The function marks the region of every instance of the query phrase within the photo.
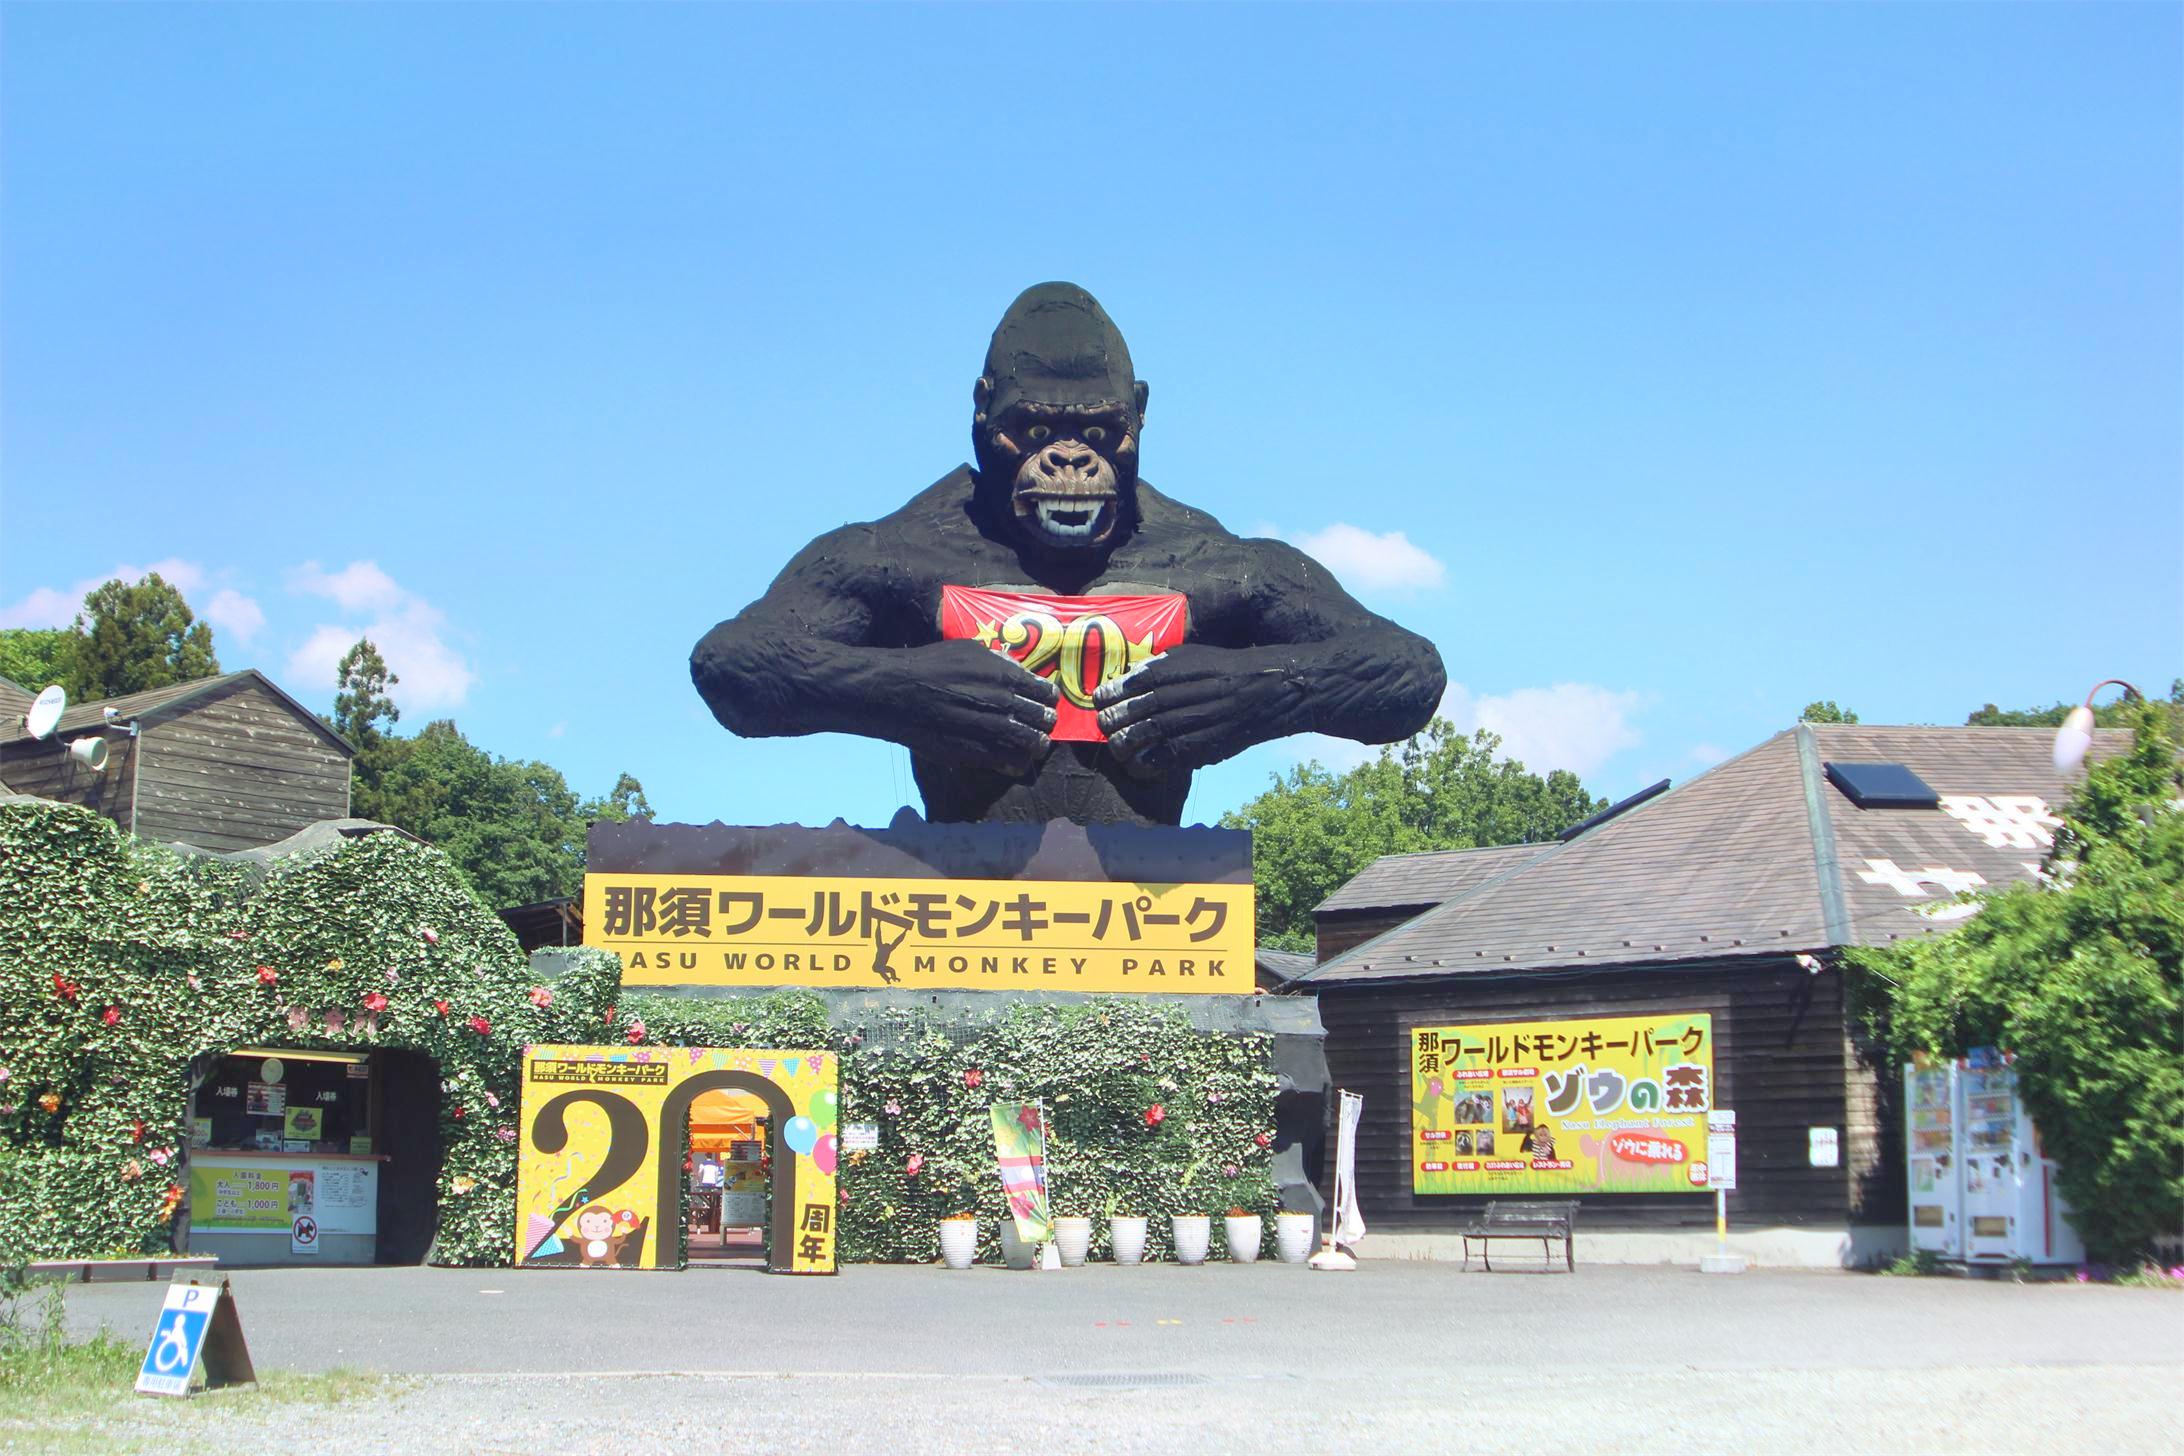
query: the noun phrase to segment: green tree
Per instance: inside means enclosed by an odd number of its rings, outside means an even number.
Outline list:
[[[1989,702],[1967,717],[1967,726],[2006,727],[2059,727],[2075,704],[2058,702],[2047,707],[2004,710]],[[2168,699],[2159,705],[2168,713],[2170,734],[2184,740],[2184,678],[2173,679]],[[2097,705],[2093,713],[2098,727],[2128,727],[2131,707],[2126,697],[2119,696],[2109,702]]]
[[[1830,724],[1856,724],[1860,721],[1857,713],[1842,709],[1832,700],[1820,700],[1807,704],[1799,716],[1799,722]]]
[[[1979,914],[1945,935],[1849,955],[1868,1024],[1899,1059],[1919,1050],[1959,1056],[1972,1047],[1995,1046],[2014,1052],[2020,1093],[2060,1165],[2059,1184],[2092,1257],[2115,1262],[2142,1256],[2156,1236],[2173,1231],[2184,1195],[2184,943],[2184,822],[2176,746],[2163,705],[2140,702],[2125,713],[2135,738],[2128,752],[2094,764],[2067,805],[2044,881],[1983,893]]]
[[[634,775],[624,772],[619,775],[613,788],[605,798],[589,801],[584,806],[584,815],[588,822],[604,821],[625,822],[632,819],[649,819],[654,815],[640,782]]]
[[[0,629],[0,675],[35,693],[48,685],[59,684],[65,688],[73,681],[75,634],[65,629],[20,629]]]
[[[221,672],[209,626],[197,620],[180,592],[154,571],[132,585],[112,579],[90,591],[74,624],[73,673],[68,692],[73,700],[87,702],[214,676]]]
[[[1438,717],[1419,735],[1346,772],[1335,773],[1312,761],[1275,777],[1271,789],[1220,819],[1223,826],[1253,831],[1259,943],[1277,948],[1310,951],[1314,940],[1312,909],[1374,859],[1386,854],[1544,841],[1604,806],[1566,769],[1537,776],[1515,760],[1494,758],[1501,740],[1484,729],[1469,737]]]
[[[387,690],[400,683],[399,677],[390,672],[381,654],[368,638],[360,639],[342,658],[337,669],[337,693],[330,722],[335,731],[361,751],[385,739],[381,724],[391,727],[401,716]]]

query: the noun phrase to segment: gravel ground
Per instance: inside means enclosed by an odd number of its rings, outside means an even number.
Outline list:
[[[2172,1451],[2184,1354],[2184,1297],[2148,1290],[1769,1272],[1715,1279],[1672,1268],[1599,1268],[1572,1275],[1461,1273],[1446,1264],[1369,1263],[1355,1275],[1321,1276],[1281,1267],[1090,1269],[1038,1275],[873,1267],[806,1281],[708,1269],[677,1276],[405,1270],[247,1272],[236,1276],[239,1309],[261,1369],[393,1371],[382,1391],[326,1409],[287,1404],[223,1413],[218,1400],[128,1406],[107,1432],[120,1450],[620,1453],[662,1443],[700,1451],[950,1453],[976,1448],[1047,1453],[1421,1449],[1804,1452]],[[70,1291],[71,1323],[148,1329],[156,1286],[83,1286]]]

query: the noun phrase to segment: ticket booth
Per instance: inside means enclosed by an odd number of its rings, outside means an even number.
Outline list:
[[[237,1265],[313,1265],[409,1262],[422,1257],[433,1223],[431,1185],[437,1170],[436,1106],[432,1096],[420,1097],[417,1084],[430,1074],[430,1060],[398,1053],[307,1051],[257,1046],[199,1060],[192,1073],[186,1250]],[[390,1200],[399,1205],[395,1218],[386,1217]],[[417,1209],[420,1182],[425,1209]]]

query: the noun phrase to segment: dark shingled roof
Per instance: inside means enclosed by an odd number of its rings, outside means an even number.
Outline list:
[[[344,754],[353,757],[354,749],[321,719],[255,668],[166,686],[104,700],[69,705],[59,720],[54,736],[62,739],[77,731],[100,726],[106,721],[104,709],[113,708],[116,722],[152,722],[176,714],[200,698],[245,679],[252,679],[292,710],[295,716]],[[0,717],[0,745],[28,739],[21,709]]]
[[[1438,905],[1467,891],[1492,876],[1531,859],[1553,847],[1550,843],[1440,851],[1427,851],[1384,856],[1370,864],[1316,907],[1315,914]]]
[[[1816,951],[1835,946],[1878,944],[1949,928],[1947,912],[1956,890],[2031,879],[2049,845],[2049,818],[2073,785],[2051,764],[2052,729],[1800,725],[1567,842],[1506,854],[1501,871],[1477,881],[1432,909],[1318,967],[1307,980],[1314,985],[1427,975],[1555,969]],[[1904,763],[1936,790],[1941,804],[1925,809],[1860,809],[1825,779],[1824,764],[1832,761]],[[2127,731],[2099,730],[2093,752],[2103,757],[2129,746]]]
[[[13,720],[15,728],[20,731],[22,726],[21,719],[35,701],[35,693],[10,679],[0,675],[0,717]]]

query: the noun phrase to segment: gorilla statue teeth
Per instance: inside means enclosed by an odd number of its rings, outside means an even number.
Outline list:
[[[750,737],[842,731],[905,744],[932,821],[1178,823],[1194,770],[1264,741],[1306,731],[1388,743],[1425,725],[1446,683],[1434,646],[1358,605],[1319,564],[1282,542],[1235,537],[1207,515],[1160,494],[1137,477],[1139,442],[1149,396],[1119,332],[1092,295],[1073,285],[1049,282],[1024,291],[1003,315],[974,388],[973,467],[962,465],[885,518],[835,529],[804,547],[757,602],[705,634],[691,656],[694,684],[723,726]]]

